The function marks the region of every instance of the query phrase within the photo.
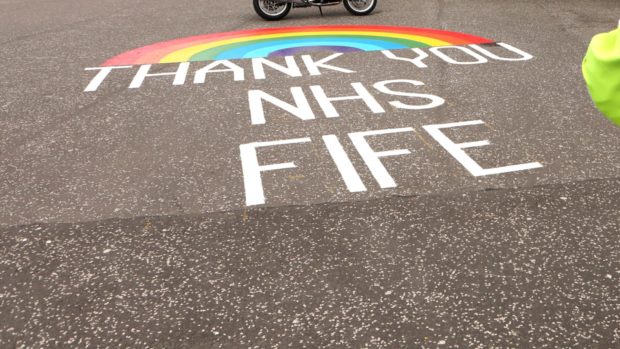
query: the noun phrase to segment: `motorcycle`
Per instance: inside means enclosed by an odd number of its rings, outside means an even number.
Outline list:
[[[260,17],[266,20],[279,20],[285,17],[290,12],[291,8],[302,8],[315,6],[319,8],[321,14],[323,16],[322,7],[327,6],[336,6],[344,3],[345,8],[352,14],[358,16],[362,16],[370,14],[376,7],[378,0],[253,0],[254,9]]]

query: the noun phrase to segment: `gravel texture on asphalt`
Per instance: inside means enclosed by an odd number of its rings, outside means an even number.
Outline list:
[[[330,7],[321,18],[315,9],[293,11],[285,21],[275,23],[259,20],[248,1],[140,0],[1,0],[0,15],[0,348],[88,348],[92,347],[173,348],[620,348],[620,128],[616,128],[593,107],[581,75],[581,62],[591,36],[615,28],[620,8],[619,0],[437,0],[382,0],[372,17],[351,17],[343,7]],[[303,76],[292,78],[268,68],[267,79],[254,79],[251,60],[234,61],[247,73],[245,81],[235,81],[229,72],[210,74],[205,84],[194,84],[193,73],[207,63],[193,62],[185,84],[173,87],[171,76],[149,77],[140,89],[128,89],[139,67],[116,71],[94,92],[84,91],[96,72],[89,69],[122,52],[158,42],[203,34],[278,26],[343,25],[347,24],[412,26],[464,32],[512,45],[532,55],[531,59],[512,62],[490,58],[486,64],[450,64],[431,53],[424,68],[387,58],[380,52],[349,53],[333,62],[356,73],[328,71],[312,76],[297,56]],[[310,144],[260,149],[259,164],[296,163],[296,168],[262,173],[266,204],[247,208],[239,145],[301,137],[312,138]],[[424,126],[478,120],[485,124],[444,131],[455,142],[489,141],[489,146],[467,148],[467,154],[483,168],[537,162],[543,168],[491,176],[474,176],[426,131]],[[291,86],[306,91],[317,119],[302,121],[272,106],[266,107],[266,124],[252,125],[247,91],[257,89],[289,101]],[[374,151],[408,149],[410,154],[381,159],[398,187],[382,189],[350,139],[349,133],[410,127],[412,132],[368,138]],[[424,110],[397,109],[391,102],[401,97],[378,92],[374,83],[397,79],[417,80],[425,85],[407,87],[445,99],[444,105]],[[387,113],[374,114],[360,101],[336,102],[339,118],[327,118],[310,92],[310,86],[321,86],[329,96],[349,96],[356,81],[368,88]],[[323,141],[322,135],[336,136],[368,191],[349,192]],[[173,72],[179,65],[156,64],[151,72]],[[406,58],[415,53],[406,50],[394,53]],[[507,54],[497,45],[485,49]],[[312,52],[314,60],[330,53]]]
[[[73,224],[41,224],[9,228],[0,234],[0,310],[2,314],[1,347],[224,347],[287,347],[452,348],[475,347],[522,348],[612,348],[620,346],[620,212],[620,180],[601,181],[527,189],[470,192],[445,196],[397,197],[362,202],[265,209],[198,216],[136,218]]]

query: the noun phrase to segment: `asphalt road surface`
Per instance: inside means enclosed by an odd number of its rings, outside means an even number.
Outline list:
[[[353,17],[342,7],[329,7],[321,18],[316,9],[295,9],[283,22],[264,22],[254,14],[250,1],[120,0],[1,0],[0,11],[0,347],[317,348],[620,348],[620,128],[615,127],[592,106],[579,68],[591,36],[614,28],[620,15],[619,1],[383,0],[371,17]],[[493,44],[434,49],[355,52],[332,56],[333,52],[310,50],[288,57],[270,57],[266,63],[250,59],[232,60],[235,69],[208,72],[200,83],[200,70],[211,62],[116,66],[101,80],[104,63],[119,54],[159,42],[198,35],[253,29],[319,25],[403,26],[446,30],[488,38]]]

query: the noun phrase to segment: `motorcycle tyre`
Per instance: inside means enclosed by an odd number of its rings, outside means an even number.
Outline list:
[[[371,14],[377,6],[378,0],[374,0],[374,4],[367,10],[362,12],[356,11],[349,5],[349,0],[344,0],[344,5],[347,10],[352,14],[356,16],[363,16]]]
[[[259,4],[259,0],[253,0],[253,4],[255,12],[262,18],[268,21],[274,21],[279,20],[287,16],[290,11],[292,7],[292,3],[288,3],[287,2],[285,11],[280,14],[276,16],[273,16],[266,13],[262,11]]]

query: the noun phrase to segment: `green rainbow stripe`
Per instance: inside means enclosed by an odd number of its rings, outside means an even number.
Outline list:
[[[310,26],[308,27],[271,28],[202,35],[162,42],[125,52],[105,62],[103,66],[129,65],[184,62],[267,57],[275,55],[284,55],[315,50],[320,50],[340,52],[388,50],[425,47],[491,43],[491,40],[471,35],[447,31],[409,27],[379,26]]]

